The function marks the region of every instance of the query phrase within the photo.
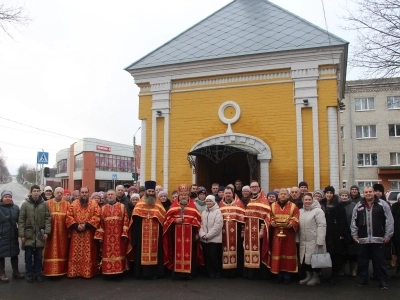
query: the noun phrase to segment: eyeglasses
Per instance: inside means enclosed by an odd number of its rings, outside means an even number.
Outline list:
[[[258,188],[260,186],[250,186],[250,188]]]

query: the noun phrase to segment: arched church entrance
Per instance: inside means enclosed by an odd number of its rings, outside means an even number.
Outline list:
[[[223,146],[213,145],[197,149],[189,153],[191,157],[194,168],[195,182],[200,186],[205,186],[208,192],[210,190],[212,183],[218,183],[225,186],[230,183],[234,184],[237,179],[241,179],[244,184],[249,184],[253,180],[259,180],[259,163],[257,159],[257,155],[248,151],[232,146]]]
[[[211,187],[212,183],[216,182],[223,186],[233,182],[238,179],[242,180],[244,184],[248,184],[253,180],[258,180],[267,191],[269,187],[269,163],[271,159],[271,152],[269,146],[263,141],[256,137],[244,134],[232,132],[213,136],[200,141],[193,146],[188,154],[188,160],[193,172],[192,182],[205,187],[209,192]]]

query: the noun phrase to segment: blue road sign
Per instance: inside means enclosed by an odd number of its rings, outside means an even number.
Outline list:
[[[112,180],[117,180],[117,174],[112,174]]]
[[[47,152],[37,152],[37,164],[48,164],[49,160],[49,153]]]

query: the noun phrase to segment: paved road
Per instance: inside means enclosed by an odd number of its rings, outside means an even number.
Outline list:
[[[129,299],[152,300],[156,299],[169,300],[188,299],[192,300],[225,299],[255,300],[259,299],[288,300],[297,299],[318,300],[339,299],[343,300],[352,299],[362,300],[373,299],[398,299],[400,292],[400,280],[390,280],[390,290],[382,291],[377,286],[377,282],[371,281],[369,286],[361,288],[355,286],[355,279],[350,277],[343,277],[340,283],[333,285],[326,283],[313,287],[302,286],[295,282],[289,285],[276,284],[272,281],[259,280],[253,281],[241,278],[231,279],[211,279],[201,276],[191,281],[181,281],[168,278],[156,280],[144,280],[134,279],[128,274],[119,279],[106,279],[102,276],[98,276],[92,279],[75,279],[61,278],[51,279],[47,278],[41,283],[36,282],[28,283],[24,280],[16,280],[11,278],[11,267],[8,259],[6,259],[6,271],[11,281],[7,284],[0,284],[0,300],[47,299],[86,299]],[[28,191],[17,183],[11,183],[0,186],[0,191],[6,188],[13,191],[15,203],[20,204]],[[20,270],[24,270],[23,250],[21,251],[20,260]],[[324,270],[323,279],[327,280],[330,270]]]

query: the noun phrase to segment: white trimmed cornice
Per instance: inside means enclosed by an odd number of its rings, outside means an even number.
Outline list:
[[[258,71],[285,69],[292,69],[293,64],[313,62],[316,65],[325,65],[338,64],[343,60],[343,55],[347,55],[347,51],[346,46],[336,46],[336,47],[301,50],[243,56],[200,61],[181,64],[168,65],[164,66],[131,70],[127,71],[134,77],[136,84],[147,83],[153,78],[168,77],[172,80],[222,75],[237,73],[253,72]]]

